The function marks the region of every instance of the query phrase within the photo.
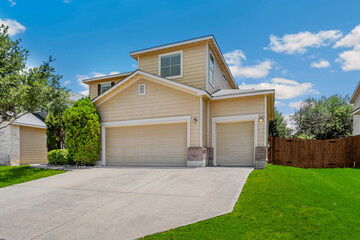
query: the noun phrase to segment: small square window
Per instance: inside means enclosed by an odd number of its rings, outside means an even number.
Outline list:
[[[145,95],[145,84],[139,84],[138,87],[138,95]]]

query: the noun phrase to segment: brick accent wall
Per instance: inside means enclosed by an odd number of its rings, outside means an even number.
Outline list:
[[[9,125],[9,126],[5,128],[0,130],[0,165],[19,165],[20,163],[20,130],[19,126],[15,125]]]
[[[190,146],[187,150],[187,156],[188,166],[207,166],[209,162],[213,162],[213,149],[211,148],[191,147]],[[200,163],[201,161],[201,165]]]
[[[267,159],[267,147],[261,146],[257,146],[255,150],[255,168],[257,169],[261,169],[265,168]]]

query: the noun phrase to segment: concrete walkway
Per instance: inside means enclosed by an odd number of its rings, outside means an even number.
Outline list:
[[[252,168],[114,168],[108,167],[77,170],[58,175],[0,189],[0,238],[7,239],[133,239],[154,233],[163,231],[209,218],[231,212],[245,182]]]

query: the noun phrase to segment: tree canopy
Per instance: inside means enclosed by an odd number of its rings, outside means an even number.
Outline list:
[[[21,44],[21,40],[12,40],[8,34],[8,28],[1,24],[0,29],[0,129],[6,127],[20,117],[28,113],[40,111],[52,111],[57,112],[63,105],[63,103],[67,101],[68,93],[65,88],[61,87],[60,83],[61,75],[55,73],[55,69],[51,65],[55,59],[50,56],[48,60],[42,63],[39,67],[27,68],[26,64],[29,53]]]
[[[100,124],[101,120],[99,115],[95,107],[88,96],[79,100],[74,103],[72,107],[66,109],[63,115],[63,119],[65,124],[65,139],[66,147],[69,151],[71,157],[77,164],[84,165],[92,165],[99,159],[101,145],[100,140]]]
[[[348,104],[349,100],[349,96],[342,97],[341,95],[336,94],[329,97],[324,96],[318,99],[312,98],[307,98],[296,111],[292,119],[296,122],[297,127],[295,136],[306,136],[310,138],[321,139],[328,139],[352,136],[352,116],[353,106]]]
[[[291,129],[287,128],[287,125],[285,120],[284,117],[281,112],[280,113],[276,107],[275,106],[274,113],[274,120],[273,120],[269,122],[269,135],[275,137],[291,137]]]

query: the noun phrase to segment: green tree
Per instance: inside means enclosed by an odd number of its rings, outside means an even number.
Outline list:
[[[296,111],[293,118],[296,123],[297,127],[295,136],[306,136],[317,139],[328,139],[352,136],[352,116],[353,106],[348,104],[349,100],[349,96],[342,97],[341,95],[336,94],[329,97],[324,96],[318,99],[312,98],[306,99]]]
[[[47,150],[49,151],[57,149],[64,149],[65,147],[65,128],[63,119],[62,112],[57,113],[53,111],[51,111],[47,116],[45,122],[47,127],[46,131],[47,139]]]
[[[280,113],[276,107],[275,106],[274,113],[274,120],[270,121],[269,122],[269,135],[275,137],[291,137],[291,129],[287,128],[287,125],[285,120],[281,112]]]
[[[100,124],[101,120],[99,115],[95,107],[88,96],[79,100],[74,103],[72,107],[68,108],[63,114],[63,118],[65,125],[65,139],[66,147],[69,151],[71,158],[77,163],[83,165],[92,165],[98,160],[100,152]]]
[[[8,28],[1,24],[0,29],[0,129],[4,128],[22,116],[28,113],[40,111],[44,111],[57,110],[62,103],[67,100],[68,94],[66,89],[60,86],[61,75],[55,74],[55,69],[50,65],[55,59],[50,56],[48,61],[44,62],[38,67],[27,69],[26,62],[30,52],[21,45],[21,40],[12,40],[8,34]]]

